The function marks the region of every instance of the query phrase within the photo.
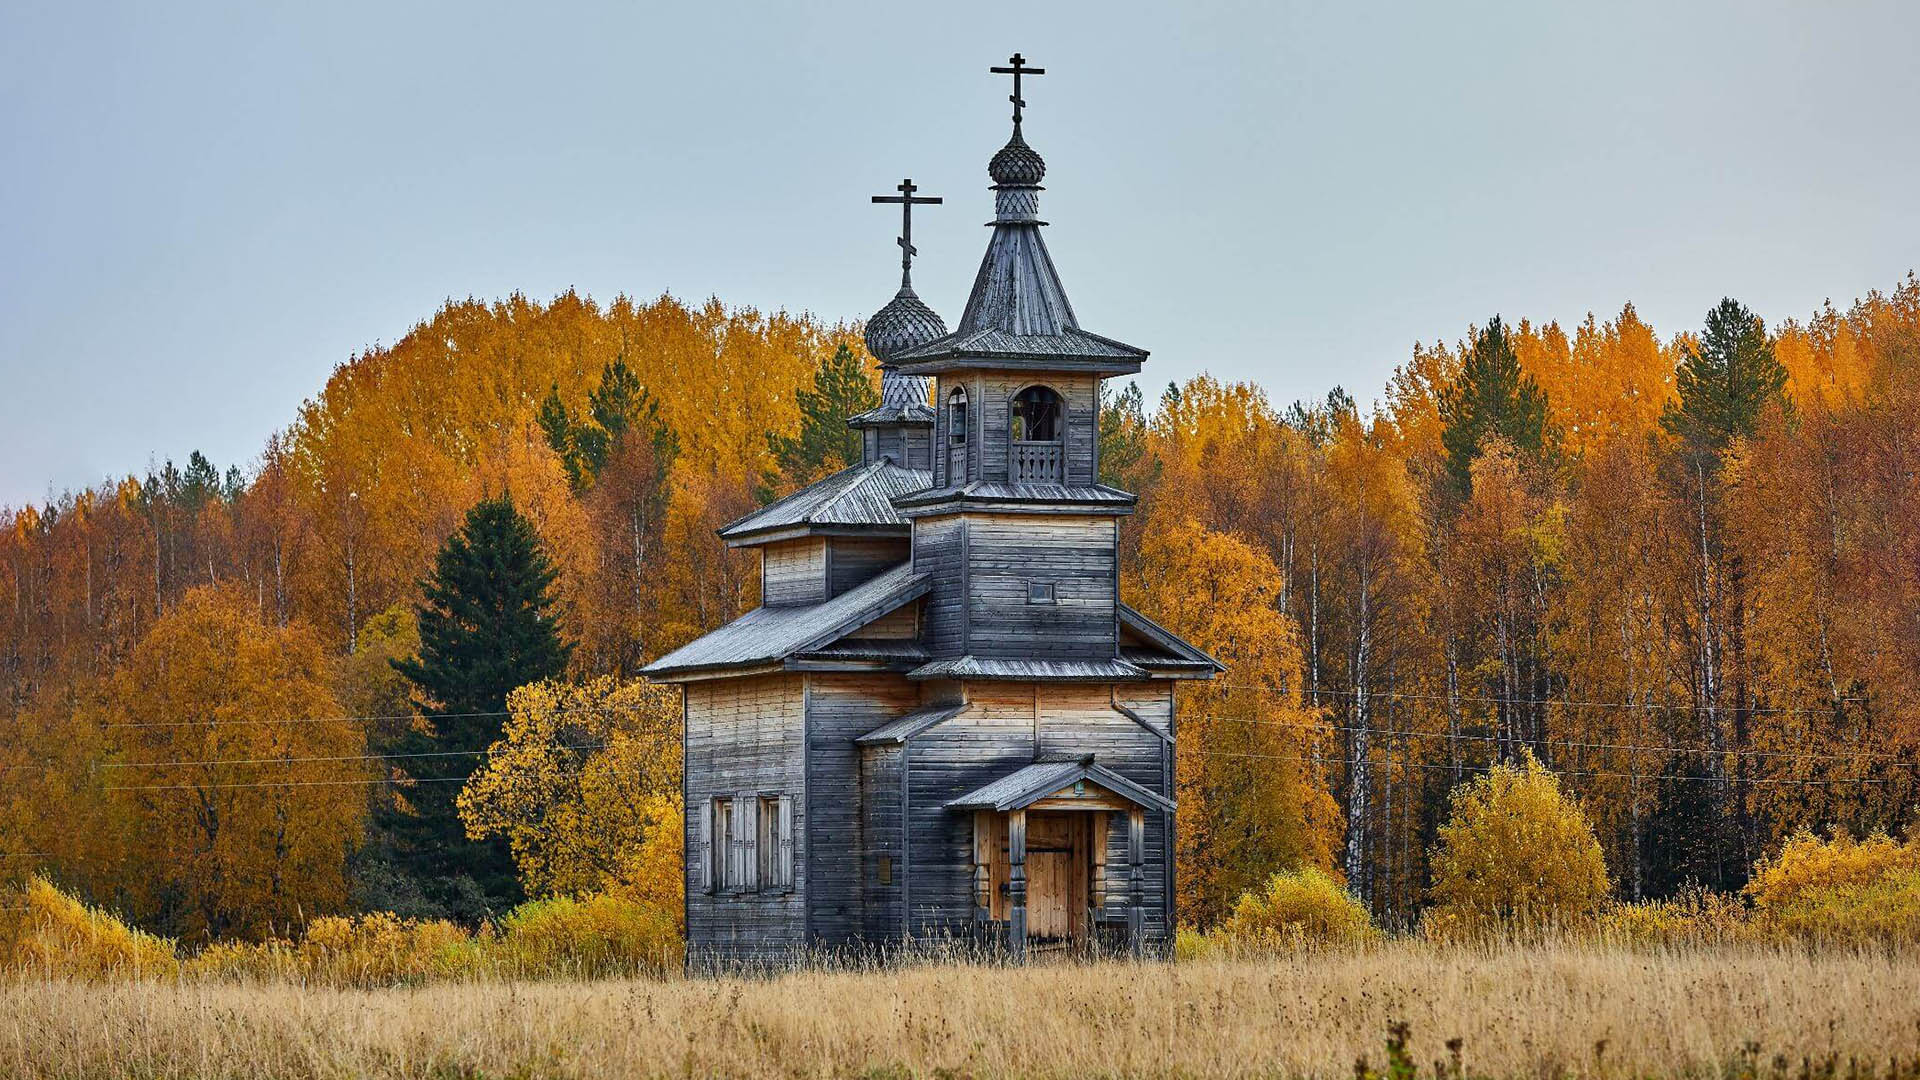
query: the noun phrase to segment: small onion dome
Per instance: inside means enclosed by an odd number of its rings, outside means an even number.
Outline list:
[[[989,170],[990,176],[996,185],[1004,187],[1013,186],[1038,186],[1045,176],[1045,163],[1039,154],[1027,145],[1017,129],[1008,143],[990,159]]]
[[[884,364],[903,351],[946,336],[948,330],[941,317],[922,301],[909,285],[903,285],[897,295],[870,318],[865,327],[864,339],[869,352]]]

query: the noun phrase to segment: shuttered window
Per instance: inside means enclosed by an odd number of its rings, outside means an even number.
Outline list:
[[[718,800],[709,800],[703,812],[689,814],[690,830],[688,860],[690,879],[687,886],[694,891],[704,893],[713,892],[715,881],[712,838]]]
[[[792,796],[786,795],[716,797],[709,801],[709,812],[701,817],[694,830],[689,860],[694,869],[693,888],[710,893],[782,892],[794,889],[795,844]]]
[[[759,801],[760,822],[758,832],[759,878],[761,891],[788,891],[793,888],[794,846],[791,795],[762,796]]]

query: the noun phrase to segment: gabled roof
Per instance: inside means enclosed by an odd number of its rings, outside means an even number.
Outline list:
[[[1130,648],[1123,642],[1120,651],[1123,658],[1139,666],[1153,670],[1189,670],[1210,677],[1212,673],[1224,672],[1226,667],[1208,654],[1186,642],[1123,602],[1119,607],[1119,619],[1122,630],[1136,635],[1152,647],[1147,649]]]
[[[1035,762],[946,803],[946,808],[953,810],[986,810],[1003,811],[1024,808],[1066,789],[1077,782],[1090,781],[1143,808],[1170,811],[1175,809],[1174,802],[1096,763],[1091,754],[1077,760],[1053,762]]]
[[[817,650],[928,592],[932,577],[914,574],[910,564],[902,564],[844,593],[818,604],[761,607],[657,660],[642,670],[642,674],[657,678],[753,667],[781,661],[792,655]]]
[[[861,745],[897,745],[905,743],[908,739],[962,713],[970,707],[966,702],[930,707],[914,711],[856,738],[855,742]]]
[[[1130,663],[1117,659],[1012,659],[977,657],[969,655],[926,664],[908,673],[908,678],[918,680],[941,678],[951,679],[1073,681],[1099,682],[1144,680],[1149,677],[1148,672]]]
[[[733,546],[744,546],[816,531],[907,532],[908,522],[893,509],[892,499],[930,486],[931,472],[902,468],[886,458],[872,463],[851,466],[720,528],[719,535]]]

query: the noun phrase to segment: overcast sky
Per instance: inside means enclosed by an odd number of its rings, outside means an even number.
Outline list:
[[[1280,403],[1343,384],[1366,403],[1417,340],[1452,339],[1493,313],[1568,323],[1633,302],[1663,335],[1695,325],[1721,295],[1735,295],[1773,321],[1894,284],[1920,261],[1920,6],[1912,3],[1076,4],[366,3],[102,4],[0,0],[0,506],[202,450],[221,465],[249,462],[339,362],[372,343],[393,341],[451,296],[661,294],[859,319],[885,301],[896,282],[895,213],[867,203],[908,174],[948,202],[916,216],[919,291],[951,321],[959,315],[992,210],[983,167],[1009,126],[1006,81],[985,71],[1017,49],[1049,72],[1030,83],[1027,135],[1050,163],[1043,205],[1053,252],[1085,327],[1153,350],[1144,378],[1152,389],[1202,370],[1262,383]]]

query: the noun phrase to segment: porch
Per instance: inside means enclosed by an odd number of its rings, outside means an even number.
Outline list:
[[[1023,960],[1030,951],[1103,951],[1117,941],[1136,955],[1145,950],[1147,934],[1146,814],[1150,810],[1173,811],[1173,802],[1097,764],[1088,756],[1076,760],[1034,763],[946,804],[949,809],[972,814],[974,919],[981,938],[998,938],[1013,958]],[[1123,890],[1117,918],[1109,893],[1117,883]],[[1115,818],[1125,823],[1119,844],[1112,842]],[[1124,873],[1111,873],[1116,858]]]

